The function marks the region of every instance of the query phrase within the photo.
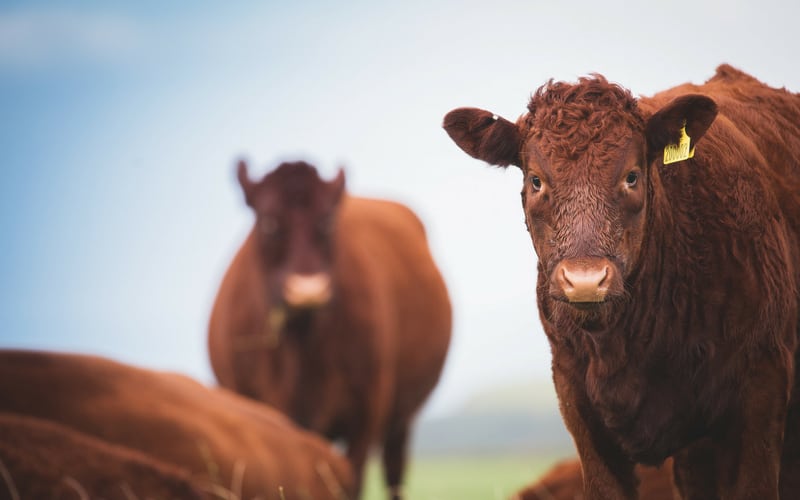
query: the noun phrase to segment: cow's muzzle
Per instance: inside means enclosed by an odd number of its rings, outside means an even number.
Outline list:
[[[561,261],[555,268],[550,280],[550,295],[555,299],[565,301],[580,309],[590,309],[604,302],[611,296],[620,294],[622,290],[622,282],[616,265],[606,258],[590,257],[592,258],[566,259]]]
[[[283,297],[285,302],[289,307],[298,308],[313,308],[322,306],[328,303],[332,294],[331,279],[328,273],[320,272],[313,274],[292,274],[287,277],[284,283],[283,290]]]

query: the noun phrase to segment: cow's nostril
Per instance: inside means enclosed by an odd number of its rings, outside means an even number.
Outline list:
[[[599,282],[598,281],[598,286],[602,286],[606,281],[609,274],[609,266],[605,265],[603,269],[602,276]]]
[[[566,268],[561,268],[561,274],[565,285],[569,287],[573,287],[574,286],[572,282],[570,281],[567,273]]]

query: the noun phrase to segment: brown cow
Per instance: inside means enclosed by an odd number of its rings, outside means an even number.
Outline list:
[[[555,465],[533,484],[516,493],[511,500],[583,500],[583,486],[581,464],[579,460],[566,460]],[[674,500],[675,494],[672,478],[672,460],[668,459],[661,467],[636,466],[636,474],[639,480],[639,496],[644,500]]]
[[[342,172],[330,183],[320,179],[315,168],[303,162],[282,164],[259,182],[249,180],[245,163],[239,165],[239,178],[247,203],[257,215],[255,225],[225,275],[210,319],[209,347],[212,365],[220,384],[282,410],[306,428],[346,441],[348,455],[360,484],[364,463],[371,445],[382,444],[384,468],[391,495],[399,499],[411,421],[439,379],[449,342],[451,325],[450,304],[444,282],[430,254],[422,224],[408,208],[397,203],[348,196],[344,192],[344,176]]]
[[[71,498],[77,499],[102,498],[108,500],[129,500],[139,498],[184,499],[221,498],[213,494],[209,484],[193,484],[188,471],[158,461],[140,452],[105,442],[62,425],[28,416],[0,413],[0,499]]]
[[[676,481],[684,498],[778,499],[780,481],[785,498],[798,498],[787,485],[793,478],[781,469],[781,451],[787,468],[800,455],[800,399],[795,381],[800,265],[800,95],[774,89],[725,64],[702,86],[686,84],[647,98],[635,99],[630,92],[597,75],[581,79],[577,84],[547,82],[531,98],[527,112],[514,123],[482,110],[462,107],[447,114],[443,124],[449,135],[468,154],[498,166],[517,165],[523,173],[522,205],[539,264],[537,292],[540,317],[551,346],[553,375],[564,421],[575,439],[582,462],[587,499],[636,498],[635,462],[654,465],[674,455]],[[676,155],[684,127],[688,139],[683,156]],[[694,157],[671,163],[664,160],[683,158],[692,152]]]
[[[213,485],[214,490],[245,499],[259,497],[272,500],[319,499],[341,500],[353,497],[355,490],[352,471],[347,460],[332,449],[329,443],[297,427],[282,414],[223,389],[209,389],[184,376],[145,370],[90,356],[18,351],[0,351],[0,411],[47,420],[114,445],[125,447],[188,470],[195,477]]]

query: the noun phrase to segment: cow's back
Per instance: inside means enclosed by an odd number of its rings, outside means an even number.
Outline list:
[[[313,497],[330,497],[328,483],[339,484],[344,491],[351,491],[352,474],[345,460],[333,452],[324,441],[296,427],[281,414],[224,390],[209,389],[184,376],[139,369],[97,357],[34,352],[0,351],[0,411],[50,420],[105,441],[130,448],[180,466],[227,488],[240,476],[245,496],[251,497],[282,485],[296,493],[307,490]]]
[[[715,168],[741,170],[745,175],[755,171],[771,188],[796,237],[800,234],[800,94],[770,87],[751,76],[728,65],[720,65],[711,79],[702,85],[684,84],[657,94],[651,98],[642,98],[641,105],[652,112],[680,95],[691,93],[703,94],[712,98],[718,106],[718,116],[703,139],[700,148],[710,147],[714,149]]]
[[[37,418],[0,412],[0,462],[8,475],[0,484],[0,499],[16,492],[17,498],[70,498],[82,492],[90,498],[120,499],[141,498],[174,498],[189,499],[212,498],[202,493],[209,491],[207,484],[193,484],[188,471],[159,461],[148,455],[80,433],[68,427]]]
[[[338,253],[337,278],[344,289],[366,288],[383,297],[379,301],[387,316],[380,319],[379,329],[385,329],[385,355],[393,362],[395,371],[395,410],[407,414],[414,411],[436,384],[444,361],[450,337],[451,323],[451,306],[443,279],[431,255],[423,225],[414,213],[405,206],[394,202],[349,196],[343,201],[337,245]],[[357,260],[369,276],[350,270]]]

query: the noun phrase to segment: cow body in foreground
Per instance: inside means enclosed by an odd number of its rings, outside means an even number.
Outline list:
[[[130,500],[136,498],[182,499],[206,499],[219,498],[201,484],[193,484],[187,470],[155,460],[151,456],[80,433],[68,427],[34,417],[0,413],[0,498],[36,499],[40,498],[61,499],[102,498],[108,500]]]
[[[210,319],[209,346],[212,366],[221,385],[276,407],[307,428],[346,442],[348,456],[359,480],[371,445],[382,445],[386,480],[394,496],[399,497],[409,432],[414,415],[435,386],[443,365],[450,338],[451,314],[447,290],[429,252],[422,224],[408,208],[393,202],[366,199],[345,195],[343,173],[332,182],[321,181],[314,167],[304,163],[284,163],[257,183],[249,180],[245,165],[240,163],[239,177],[247,202],[256,214],[256,223],[224,277]]]
[[[634,99],[629,92],[597,75],[572,84],[551,81],[532,95],[527,112],[514,123],[477,108],[459,108],[445,116],[445,130],[468,154],[498,166],[517,165],[524,174],[522,201],[527,225],[539,260],[537,292],[540,317],[551,346],[553,375],[563,417],[579,449],[587,499],[627,499],[636,497],[635,463],[656,464],[673,455],[676,483],[683,498],[768,499],[800,497],[787,470],[800,458],[800,395],[796,378],[800,268],[800,95],[769,87],[730,66],[721,65],[715,76],[703,85],[686,84],[647,98]]]
[[[0,351],[0,412],[49,421],[112,445],[126,448],[180,468],[189,474],[196,485],[201,481],[207,492],[232,498],[262,498],[277,500],[284,498],[345,500],[354,494],[354,481],[349,463],[322,439],[298,428],[282,414],[223,389],[210,389],[184,376],[145,370],[90,356],[18,351]]]
[[[583,500],[583,486],[581,466],[580,460],[566,460],[555,465],[533,484],[516,493],[511,500]],[[659,467],[636,466],[636,474],[640,484],[639,489],[640,498],[644,500],[675,500],[672,476],[672,464],[669,460]]]

